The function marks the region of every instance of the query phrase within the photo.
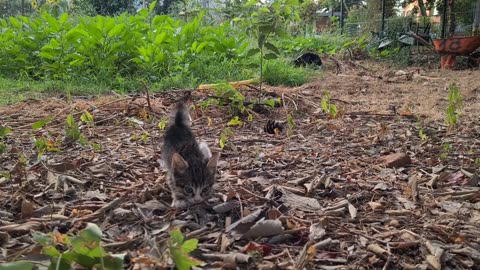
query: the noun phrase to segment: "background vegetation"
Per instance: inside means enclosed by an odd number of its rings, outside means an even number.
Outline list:
[[[106,1],[94,0],[20,0],[12,1],[0,0],[0,64],[1,80],[18,92],[29,88],[44,91],[52,90],[51,85],[59,86],[63,90],[98,93],[114,89],[121,92],[138,90],[144,81],[157,90],[177,88],[194,88],[203,83],[214,83],[247,79],[265,75],[269,83],[292,85],[307,81],[312,72],[301,68],[295,70],[291,65],[292,60],[304,51],[330,55],[365,48],[370,31],[379,32],[380,0],[357,2],[350,0],[344,1],[348,31],[341,35],[337,16],[330,17],[330,28],[318,35],[314,26],[319,13],[333,13],[339,10],[341,2],[334,0],[282,0],[269,3],[243,0],[208,1],[176,0],[163,1],[139,0]],[[397,31],[405,30],[405,23],[413,21],[413,17],[398,17],[400,6],[410,4],[410,0],[405,1],[387,0],[386,13],[389,18],[388,28]],[[405,50],[393,49],[386,53],[373,55],[389,56]],[[460,6],[467,7],[474,0],[458,0]],[[427,8],[433,8],[437,2],[426,2]],[[467,23],[468,19],[456,18]],[[1,92],[12,92],[2,88]]]

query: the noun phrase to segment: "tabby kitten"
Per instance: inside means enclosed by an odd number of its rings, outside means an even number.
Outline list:
[[[206,143],[202,143],[198,144],[190,128],[191,124],[191,119],[186,105],[182,102],[177,104],[172,123],[167,130],[164,139],[164,145],[162,151],[163,159],[168,170],[167,179],[172,195],[173,200],[172,205],[177,208],[186,208],[190,206],[204,201],[211,196],[215,182],[216,168],[220,153],[211,153]]]

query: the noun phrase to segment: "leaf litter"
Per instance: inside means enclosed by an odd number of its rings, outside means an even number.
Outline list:
[[[216,195],[201,212],[195,211],[176,211],[170,207],[171,200],[160,158],[162,129],[159,121],[169,115],[170,107],[184,92],[161,93],[149,96],[149,104],[144,96],[126,97],[74,98],[72,102],[58,98],[25,102],[0,108],[0,124],[12,130],[3,140],[8,147],[0,157],[0,261],[33,260],[38,250],[32,238],[34,232],[76,233],[92,221],[103,230],[102,246],[109,252],[127,252],[126,269],[151,269],[173,263],[165,257],[171,232],[176,227],[181,229],[186,239],[198,239],[198,248],[191,253],[197,268],[212,269],[471,269],[480,264],[480,189],[479,185],[480,125],[474,111],[479,95],[469,97],[456,132],[448,132],[440,114],[446,107],[444,86],[452,76],[441,71],[408,70],[390,74],[352,70],[338,74],[327,72],[324,79],[295,88],[270,87],[265,89],[282,98],[283,107],[262,109],[251,121],[241,117],[242,127],[229,127],[233,132],[222,150],[219,146],[220,135],[231,119],[225,106],[200,107],[200,102],[206,100],[208,91],[193,92],[193,128],[199,139],[207,142],[214,151],[222,151]],[[77,143],[61,146],[61,151],[46,151],[39,160],[32,135],[54,141],[63,136],[65,120],[60,117],[70,112],[78,123],[83,110],[90,110],[95,126],[79,125],[90,146]],[[332,102],[344,108],[338,119],[332,119],[321,110],[323,91],[329,89],[332,94]],[[480,85],[466,70],[455,75],[460,77],[460,88],[468,95]],[[295,124],[291,131],[286,123],[272,133],[263,128],[275,122],[285,123],[290,114]],[[259,95],[250,88],[240,89],[248,99]],[[187,256],[171,249],[175,256]],[[428,140],[418,135],[421,131],[428,136]],[[445,142],[453,146],[446,151]],[[102,146],[94,150],[93,143]],[[189,251],[191,242],[184,247]]]

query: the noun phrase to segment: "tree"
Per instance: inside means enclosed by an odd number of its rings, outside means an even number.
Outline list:
[[[111,16],[120,14],[126,12],[134,13],[136,9],[135,8],[137,1],[133,0],[117,0],[113,1],[97,0],[90,0],[91,3],[95,9],[96,13],[102,15],[107,15]]]

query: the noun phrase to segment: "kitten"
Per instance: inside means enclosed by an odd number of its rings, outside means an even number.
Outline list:
[[[184,208],[204,201],[211,196],[215,182],[216,166],[221,153],[216,153],[212,154],[206,143],[198,143],[195,138],[190,128],[191,124],[191,119],[186,105],[183,102],[178,104],[171,123],[165,134],[162,152],[164,162],[168,171],[167,175],[167,179],[172,195],[173,200],[172,205],[177,208]]]

